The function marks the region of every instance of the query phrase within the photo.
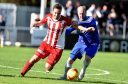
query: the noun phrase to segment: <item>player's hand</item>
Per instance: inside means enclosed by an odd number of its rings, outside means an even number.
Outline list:
[[[76,21],[72,21],[72,26],[70,27],[77,28],[78,26],[78,22]]]
[[[31,23],[30,28],[37,27],[39,27],[41,23],[38,21],[34,21],[36,22]]]
[[[33,22],[32,27],[38,27],[36,23],[34,23]]]
[[[34,27],[34,23],[31,23],[30,26],[30,28],[33,28]]]
[[[86,31],[87,32],[95,31],[95,28],[93,27],[88,27]]]

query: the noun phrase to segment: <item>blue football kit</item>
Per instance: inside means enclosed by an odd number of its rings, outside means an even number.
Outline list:
[[[80,31],[78,32],[79,36],[78,41],[73,48],[70,55],[70,58],[75,61],[77,58],[80,59],[82,58],[82,56],[84,53],[88,56],[92,58],[93,58],[98,50],[100,42],[98,31],[96,23],[96,20],[93,18],[89,16],[87,16],[82,20],[84,21],[78,21],[78,24],[86,28],[90,27],[94,27],[95,29],[95,31],[87,32],[82,32]],[[75,30],[76,29],[69,27],[71,28],[67,28],[66,31],[66,33],[67,35],[71,33],[71,32]]]

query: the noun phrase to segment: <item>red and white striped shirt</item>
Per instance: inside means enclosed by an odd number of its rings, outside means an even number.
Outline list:
[[[66,26],[72,25],[71,24],[71,19],[69,19],[61,15],[59,19],[59,20],[56,21],[52,19],[52,14],[48,14],[40,21],[44,24],[45,23],[47,23],[48,27],[47,35],[46,36],[44,40],[45,42],[53,47],[64,49],[65,43],[65,36]]]

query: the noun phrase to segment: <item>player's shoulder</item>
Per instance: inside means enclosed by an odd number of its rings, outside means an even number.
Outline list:
[[[49,13],[45,15],[47,16],[45,17],[50,17],[51,19],[52,15],[53,14]]]
[[[48,20],[52,20],[52,15],[53,14],[49,13],[47,14],[46,14],[44,18]]]
[[[86,22],[89,23],[94,22],[96,20],[91,16],[86,16],[85,19]]]
[[[62,20],[63,19],[68,18],[65,16],[61,15]]]
[[[66,16],[61,15],[61,20],[66,20],[64,21],[71,20],[71,19],[66,17]]]

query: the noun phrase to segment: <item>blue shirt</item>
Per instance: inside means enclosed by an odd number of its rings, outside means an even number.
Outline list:
[[[82,20],[84,21],[78,21],[78,24],[86,28],[90,27],[94,27],[95,29],[95,31],[94,32],[90,31],[92,32],[83,32],[85,33],[79,32],[79,35],[78,42],[82,42],[83,43],[84,42],[87,46],[93,44],[99,44],[100,42],[98,31],[96,23],[96,20],[93,18],[89,16],[87,16]],[[66,33],[67,34],[69,34],[76,29],[73,28],[67,28]]]

